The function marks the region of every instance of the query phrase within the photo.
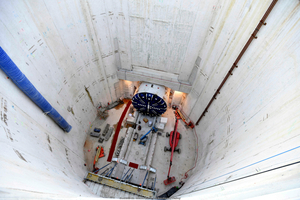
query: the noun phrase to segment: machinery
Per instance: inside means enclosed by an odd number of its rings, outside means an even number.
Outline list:
[[[178,131],[176,135],[175,136],[175,131],[171,131],[170,135],[167,131],[166,136],[167,137],[169,137],[169,141],[170,147],[164,147],[164,151],[166,152],[167,151],[172,151],[173,144],[175,146],[174,149],[174,153],[175,151],[179,153],[179,154],[181,153],[181,149],[180,148],[176,148],[178,144],[178,143],[182,136]],[[177,130],[177,126],[179,119],[179,118],[177,117],[175,125],[175,126]]]
[[[98,137],[96,138],[100,137],[100,133],[92,132],[90,132],[90,136],[94,137]]]
[[[146,144],[147,139],[148,137],[147,136],[151,131],[156,132],[157,132],[157,129],[153,126],[147,133],[140,138],[140,140],[139,144],[141,144],[145,146]]]
[[[175,108],[175,112],[174,112],[176,116],[178,119],[182,119],[182,121],[187,125],[185,126],[189,127],[193,129],[195,127],[194,123],[190,120],[191,121],[187,122],[186,119],[182,113],[178,108]]]
[[[164,149],[165,153],[167,151],[172,151],[173,142],[174,138],[175,135],[173,131],[172,130],[171,134],[166,133],[166,137],[169,137],[169,141],[170,147],[166,147],[165,145]],[[180,148],[176,148],[178,144],[179,140],[179,138],[180,140],[182,136],[181,135],[178,131],[175,139],[175,147],[174,152],[178,152],[179,154],[181,153],[181,149]]]
[[[136,131],[133,138],[133,141],[136,141],[138,137],[138,133]]]
[[[179,122],[178,118],[176,118],[176,122],[175,124],[174,131],[172,131],[170,135],[170,139],[169,142],[170,140],[171,151],[171,155],[169,169],[168,173],[167,178],[168,179],[164,180],[164,184],[167,185],[168,185],[176,181],[176,179],[173,175],[173,177],[170,177],[170,172],[172,164],[173,155],[175,148],[177,145],[180,138],[180,134],[181,135],[178,131],[177,133],[178,120]],[[179,151],[178,153],[180,153]],[[166,147],[165,148],[166,150]]]
[[[145,115],[152,116],[158,116],[164,113],[167,109],[167,104],[165,100],[166,98],[166,89],[164,86],[148,83],[142,83],[139,88],[137,93],[136,93],[132,99],[132,103],[135,108],[141,113]]]

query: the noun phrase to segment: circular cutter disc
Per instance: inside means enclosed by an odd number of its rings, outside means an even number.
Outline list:
[[[132,103],[133,105],[137,110],[145,115],[154,116],[158,116],[162,114],[166,111],[167,107],[167,105],[165,101],[160,97],[155,94],[144,92],[140,92],[142,93],[137,93],[132,99]]]

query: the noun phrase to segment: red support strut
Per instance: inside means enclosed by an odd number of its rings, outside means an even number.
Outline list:
[[[129,101],[126,106],[126,107],[123,112],[119,120],[115,133],[111,147],[109,155],[107,161],[110,162],[112,161],[112,157],[114,152],[117,141],[121,126],[123,120],[132,102],[130,101]]]

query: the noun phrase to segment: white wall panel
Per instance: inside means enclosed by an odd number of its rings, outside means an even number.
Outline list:
[[[92,196],[82,182],[82,178],[86,172],[83,157],[83,147],[88,128],[96,115],[95,106],[100,102],[107,104],[112,98],[116,99],[113,83],[117,81],[114,68],[109,68],[109,77],[107,77],[101,54],[101,44],[104,50],[110,49],[104,46],[108,42],[98,43],[87,2],[60,1],[56,2],[40,1],[11,1],[9,2],[1,2],[0,23],[1,28],[0,45],[39,91],[51,104],[73,127],[70,133],[66,134],[16,87],[10,79],[6,79],[5,74],[1,71],[1,82],[0,86],[1,100],[7,104],[6,122],[4,122],[4,110],[1,111],[1,151],[5,153],[1,157],[1,166],[5,166],[1,173],[1,180],[10,180],[0,183],[2,188],[12,188],[16,190],[34,191],[54,195],[78,196],[80,192],[84,196]],[[67,110],[68,106],[73,109],[73,113]],[[105,40],[111,40],[109,33]],[[20,169],[10,167],[20,165]],[[21,159],[20,155],[24,157],[25,161]],[[85,88],[89,91],[90,98]],[[19,184],[15,184],[17,179]]]
[[[71,133],[65,133],[20,91],[0,69],[0,147],[1,155],[0,188],[7,197],[32,197],[38,194],[45,198],[62,198],[84,196],[89,197],[93,195],[81,181],[86,172],[82,151],[88,128],[96,116],[96,105],[101,102],[104,106],[122,96],[130,97],[132,90],[139,83],[135,82],[118,81],[118,77],[126,80],[157,82],[171,88],[189,93],[182,103],[183,111],[196,121],[203,111],[271,2],[255,0],[237,1],[217,0],[207,1],[185,0],[161,0],[157,1],[143,0],[110,0],[52,1],[32,0],[19,1],[13,0],[0,2],[0,45],[39,91],[51,104],[73,127]],[[196,128],[198,137],[199,153],[198,163],[183,188],[176,193],[175,197],[199,198],[209,199],[224,197],[240,199],[262,195],[269,198],[275,192],[286,195],[295,194],[297,171],[293,167],[268,175],[261,176],[231,185],[215,186],[219,184],[294,162],[299,160],[300,142],[299,134],[300,76],[300,49],[299,0],[283,1],[279,0],[267,20],[267,25],[262,27],[251,45],[209,109]],[[201,59],[197,69],[193,69],[197,58]],[[260,187],[254,185],[254,181],[260,181]],[[68,111],[68,107],[73,108],[73,113]],[[276,181],[276,187],[271,186]],[[191,81],[195,77],[195,82]]]
[[[279,1],[267,19],[267,25],[262,27],[257,34],[258,38],[252,42],[244,56],[230,77],[209,109],[196,128],[200,140],[203,145],[199,152],[200,158],[193,175],[184,188],[179,191],[178,195],[191,194],[202,189],[268,170],[295,162],[299,160],[300,142],[298,130],[300,126],[299,120],[300,102],[299,95],[300,77],[299,59],[300,55],[299,48],[299,36],[300,32],[299,19],[299,3]],[[208,76],[208,80],[204,80],[204,75],[200,74],[196,83],[185,104],[191,111],[191,117],[196,121],[203,111],[222,79],[217,68],[213,70],[210,66],[231,67],[229,60],[221,52],[220,46],[214,48],[211,43],[211,54],[206,52],[201,55],[204,61],[201,72]],[[231,194],[231,198],[242,198],[251,197],[250,193]],[[197,198],[204,197],[208,194],[214,196],[208,189],[201,193],[197,192]],[[267,194],[272,188],[271,184],[266,184],[263,191],[259,195]],[[257,2],[244,4],[245,9],[253,9]],[[295,187],[289,181],[282,180],[277,184],[287,184],[287,186]],[[245,182],[240,182],[245,185],[239,191],[251,191]],[[221,53],[221,59],[212,61],[212,56]],[[292,171],[285,171],[282,176],[294,176]],[[262,175],[257,175],[254,180],[259,181]],[[198,97],[194,107],[189,105],[194,103],[196,95]],[[214,36],[209,42],[217,42]],[[277,177],[267,178],[271,182]],[[227,184],[218,187],[227,188]],[[239,16],[243,15],[244,11],[240,11]],[[215,65],[208,64],[216,61]],[[225,24],[223,29],[230,25]],[[225,50],[227,46],[223,43]]]

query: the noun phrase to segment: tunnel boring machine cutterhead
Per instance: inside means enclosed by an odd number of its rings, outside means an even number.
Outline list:
[[[155,84],[143,82],[140,86],[137,92],[132,99],[132,103],[135,108],[141,113],[145,115],[152,116],[159,116],[164,113],[167,109],[166,96],[166,88],[163,86]]]

